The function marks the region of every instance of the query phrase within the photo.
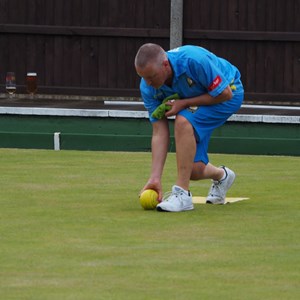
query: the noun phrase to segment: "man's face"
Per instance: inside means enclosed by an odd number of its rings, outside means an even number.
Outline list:
[[[160,65],[148,63],[143,69],[137,67],[136,70],[139,76],[143,77],[147,84],[151,86],[156,89],[157,89],[162,86],[165,82],[167,78],[166,65],[167,61],[165,61]]]

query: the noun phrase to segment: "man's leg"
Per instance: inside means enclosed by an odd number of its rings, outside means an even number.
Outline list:
[[[200,161],[194,163],[191,176],[191,180],[195,180],[210,179],[217,181],[222,179],[224,175],[224,171],[222,168],[216,167],[213,165],[209,163],[208,164],[204,164],[204,163]]]
[[[186,187],[189,183],[187,183],[186,178],[188,172],[184,172],[183,166],[188,166],[181,157],[190,152],[191,146],[192,144],[193,146],[194,159],[198,160],[198,162],[192,164],[190,175],[190,180],[212,179],[212,184],[207,199],[208,203],[218,204],[225,203],[226,192],[234,182],[235,176],[234,172],[228,168],[224,167],[216,167],[209,163],[208,160],[207,152],[210,136],[213,130],[223,125],[232,114],[239,109],[243,99],[243,94],[240,95],[236,95],[229,101],[212,106],[202,106],[192,112],[186,109],[179,112],[177,116],[177,126],[177,131],[179,134],[184,127],[180,128],[183,122],[179,118],[179,116],[185,117],[187,123],[193,128],[189,128],[189,134],[195,130],[197,137],[197,142],[193,138],[193,144],[189,143],[189,139],[182,133],[177,137],[176,145],[180,147],[177,152],[178,168],[178,184]]]
[[[176,153],[178,176],[176,184],[186,190],[190,189],[189,188],[189,184],[190,180],[211,179],[216,181],[221,180],[224,176],[224,170],[209,163],[206,166],[202,161],[194,163],[194,159],[196,150],[196,142],[194,134],[194,130],[191,124],[182,116],[178,115],[175,122],[175,133],[176,149]]]
[[[172,191],[168,198],[164,201],[157,205],[157,210],[160,211],[177,212],[191,210],[194,208],[192,201],[192,196],[189,190],[189,185],[193,164],[195,154],[196,150],[196,144],[193,127],[185,118],[181,116],[177,116],[175,123],[176,156],[177,162],[177,172],[178,172],[176,184],[172,187]]]
[[[177,185],[186,190],[189,190],[189,184],[192,172],[196,150],[196,142],[194,134],[194,130],[191,124],[187,120],[187,119],[179,115],[177,115],[175,123],[175,136],[176,148],[177,170],[177,178],[176,185]]]

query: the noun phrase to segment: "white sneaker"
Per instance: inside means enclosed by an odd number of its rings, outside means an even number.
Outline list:
[[[226,194],[228,190],[232,185],[235,179],[235,173],[227,167],[221,166],[221,168],[223,168],[225,172],[225,176],[226,176],[223,180],[219,181],[214,181],[214,179],[206,200],[206,203],[215,204],[224,204],[225,202]]]
[[[190,192],[187,193],[187,192],[180,187],[175,185],[172,188],[172,192],[166,193],[161,203],[157,205],[156,209],[159,211],[174,212],[178,212],[182,211],[193,210],[194,207],[192,201],[192,196]]]

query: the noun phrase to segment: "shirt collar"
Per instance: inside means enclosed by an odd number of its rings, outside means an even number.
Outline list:
[[[176,52],[167,52],[167,55],[168,59],[173,71],[173,82],[177,81],[177,78],[186,72],[185,68],[181,62],[175,57]]]

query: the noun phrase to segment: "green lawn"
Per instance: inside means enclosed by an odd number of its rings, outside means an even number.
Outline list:
[[[40,299],[45,300],[90,299],[186,299],[229,299],[271,299],[300,299],[300,249],[299,245],[300,211],[300,157],[221,155],[210,155],[211,162],[217,165],[226,164],[236,172],[238,178],[227,196],[245,196],[251,200],[221,206],[195,205],[195,211],[180,213],[161,213],[154,211],[145,211],[140,207],[137,195],[148,178],[151,159],[151,153],[100,152],[26,150],[0,149],[0,299]],[[166,192],[174,185],[176,171],[175,154],[169,154],[163,180]],[[206,196],[211,182],[191,182],[191,190],[194,196]]]

